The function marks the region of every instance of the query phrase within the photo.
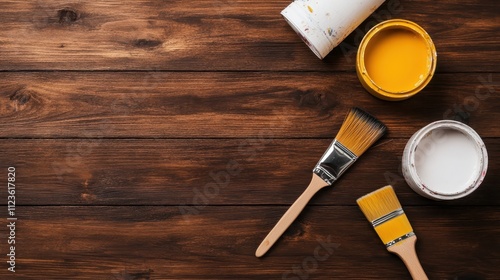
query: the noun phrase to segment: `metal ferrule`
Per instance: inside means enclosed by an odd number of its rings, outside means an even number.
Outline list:
[[[336,140],[334,140],[318,162],[312,172],[316,174],[321,178],[330,185],[331,185],[357,160],[357,156],[353,153],[346,147]]]
[[[412,230],[412,232],[406,234],[391,241],[386,244],[385,243],[386,247],[389,247],[397,243],[405,240],[406,239],[415,235],[415,234]]]
[[[404,212],[402,208],[400,208],[396,210],[377,219],[373,221],[372,222],[373,227],[375,227],[387,221],[403,214],[404,214]]]

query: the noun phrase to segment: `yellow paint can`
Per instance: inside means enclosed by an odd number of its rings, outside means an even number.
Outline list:
[[[378,98],[391,101],[397,101],[406,99],[420,92],[431,80],[436,68],[437,56],[436,50],[431,38],[423,28],[411,21],[399,19],[393,19],[377,24],[365,35],[360,45],[357,56],[357,71],[358,77],[365,89]]]

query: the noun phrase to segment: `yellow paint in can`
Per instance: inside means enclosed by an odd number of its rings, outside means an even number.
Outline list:
[[[437,56],[435,47],[430,37],[423,28],[411,21],[396,19],[382,22],[371,29],[364,37],[359,48],[357,56],[357,74],[365,89],[375,96],[385,100],[395,101],[407,99],[422,90],[430,81],[436,68]]]

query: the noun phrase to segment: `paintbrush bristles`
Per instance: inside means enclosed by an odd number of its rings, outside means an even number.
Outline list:
[[[336,137],[336,139],[357,156],[360,156],[375,142],[386,132],[386,126],[377,119],[369,114],[358,108],[352,108],[346,117]]]
[[[357,203],[368,220],[371,222],[396,210],[402,208],[400,203],[392,187],[389,185],[368,194],[358,199],[357,198]]]
[[[393,189],[391,186],[386,186],[362,197],[357,200],[359,206],[366,217],[371,223],[380,239],[386,247],[388,251],[397,254],[403,260],[409,271],[413,279],[424,280],[428,279],[419,261],[415,251],[415,243],[417,238],[409,221],[401,206]]]

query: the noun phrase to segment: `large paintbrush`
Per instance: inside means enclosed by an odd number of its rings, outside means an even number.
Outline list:
[[[303,193],[293,204],[264,239],[256,251],[255,255],[259,257],[263,256],[273,245],[298,216],[312,197],[322,188],[333,184],[362,154],[386,132],[386,126],[374,117],[358,108],[352,108],[344,121],[336,137],[314,168],[312,179],[309,185]]]

